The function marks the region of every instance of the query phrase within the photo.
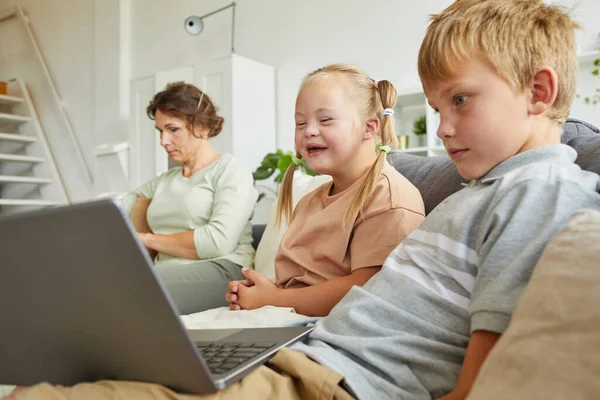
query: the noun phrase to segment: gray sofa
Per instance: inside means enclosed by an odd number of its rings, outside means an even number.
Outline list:
[[[388,156],[388,160],[399,172],[413,183],[420,191],[423,197],[426,214],[435,208],[444,199],[462,188],[462,183],[466,181],[459,175],[453,162],[445,157],[424,157],[401,152],[391,152]],[[575,119],[568,119],[564,126],[564,132],[561,139],[562,143],[569,145],[578,152],[577,164],[583,169],[600,174],[600,130],[591,124]],[[257,248],[266,225],[254,225],[252,231],[254,248]]]

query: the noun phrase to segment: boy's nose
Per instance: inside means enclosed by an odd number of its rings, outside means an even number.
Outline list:
[[[446,118],[444,118],[440,116],[440,123],[437,132],[437,136],[441,139],[454,136],[455,134],[455,130],[453,124]]]

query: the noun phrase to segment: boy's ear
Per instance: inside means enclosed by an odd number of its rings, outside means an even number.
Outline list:
[[[376,137],[379,132],[380,128],[380,122],[378,118],[377,117],[368,118],[365,124],[365,128],[366,128],[363,135],[363,139],[365,140],[369,140],[375,137]]]
[[[541,115],[548,111],[552,106],[556,99],[558,91],[558,78],[554,69],[548,66],[540,66],[537,70],[532,79],[530,88],[531,90],[531,96],[528,107],[528,111],[530,115]]]

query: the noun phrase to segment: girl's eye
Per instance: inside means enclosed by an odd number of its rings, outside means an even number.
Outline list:
[[[326,123],[331,121],[333,119],[331,118],[323,118],[319,121],[322,123]]]
[[[297,122],[296,125],[296,127],[300,128],[305,126],[307,124],[303,122]]]
[[[468,97],[464,95],[459,95],[461,96],[456,96],[454,99],[455,105],[459,106],[465,104],[467,100]]]

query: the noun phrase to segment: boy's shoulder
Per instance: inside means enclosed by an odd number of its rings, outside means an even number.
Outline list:
[[[532,150],[518,155],[508,160],[481,179],[483,184],[497,183],[496,188],[498,192],[510,191],[519,186],[526,187],[543,187],[554,192],[565,191],[579,192],[593,196],[599,196],[600,184],[600,176],[595,173],[583,170],[574,162],[577,156],[576,151],[567,145],[557,144]]]
[[[428,215],[423,226],[432,231],[445,231],[449,228],[453,233],[460,232],[468,236],[466,232],[478,227],[497,224],[514,218],[518,208],[520,217],[534,218],[549,212],[566,215],[579,208],[600,208],[600,176],[592,172],[584,171],[574,162],[577,154],[570,146],[558,144],[535,149],[514,156],[500,164],[483,177],[470,183],[465,187],[444,200]]]

